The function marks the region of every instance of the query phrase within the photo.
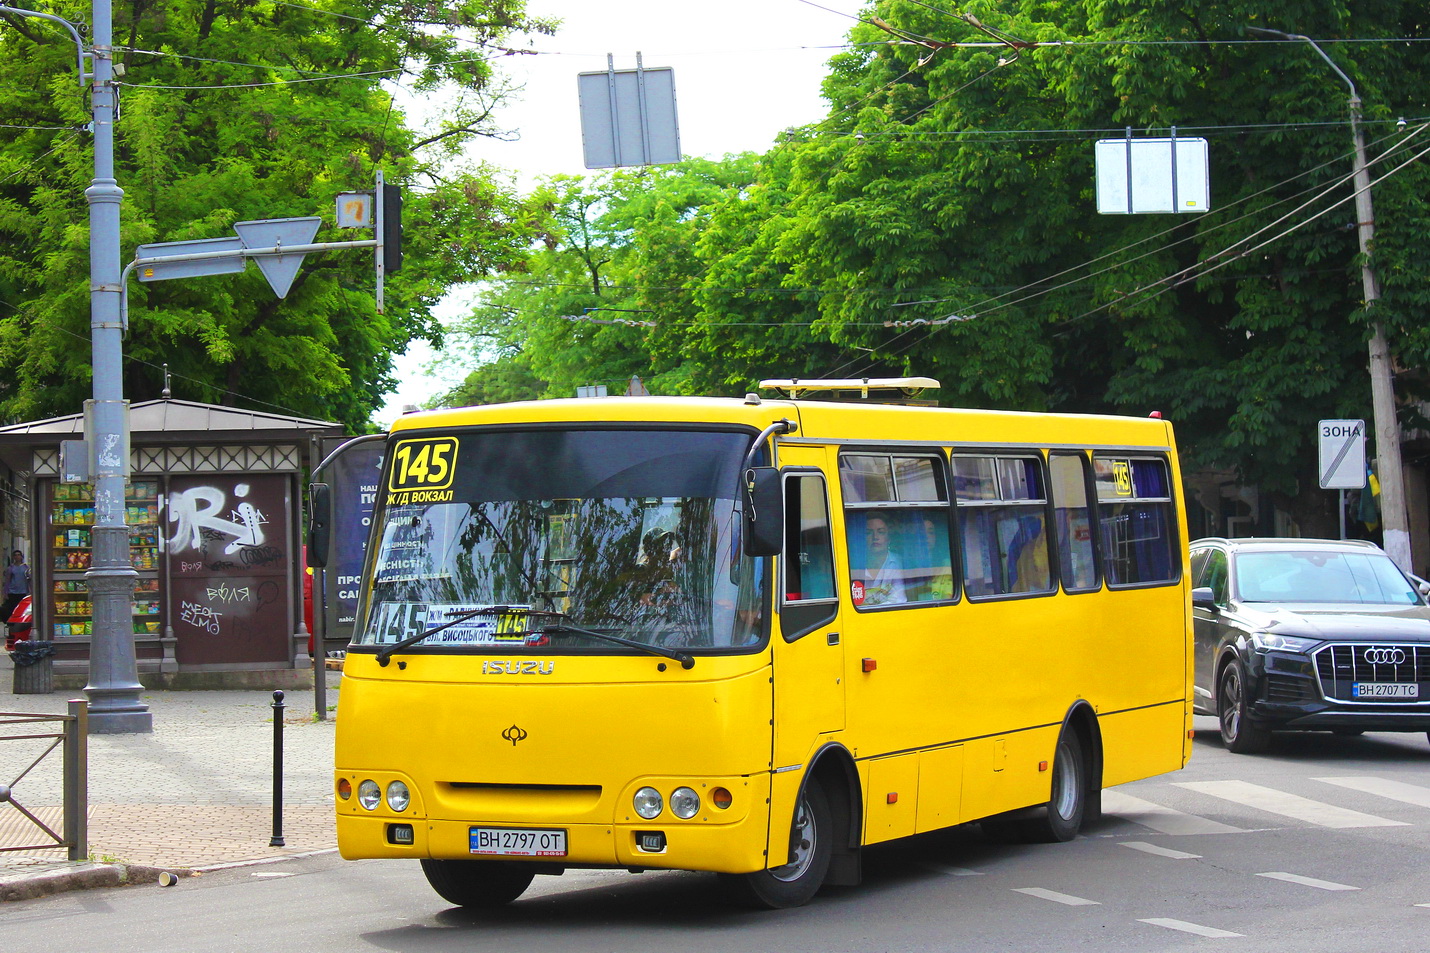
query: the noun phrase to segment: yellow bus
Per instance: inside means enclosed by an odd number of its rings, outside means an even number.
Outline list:
[[[1102,788],[1181,768],[1189,757],[1192,710],[1191,625],[1182,492],[1171,424],[1159,419],[975,411],[817,399],[838,388],[804,380],[788,387],[800,399],[607,398],[516,403],[405,415],[388,434],[354,637],[346,655],[335,750],[337,833],[344,858],[417,858],[434,890],[452,904],[477,907],[511,902],[539,875],[577,868],[716,871],[736,899],[772,909],[803,904],[824,884],[857,884],[862,847],[978,820],[996,837],[1066,841],[1099,812]]]

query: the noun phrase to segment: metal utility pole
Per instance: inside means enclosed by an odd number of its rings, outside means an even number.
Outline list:
[[[124,501],[129,468],[128,412],[122,396],[122,341],[120,243],[120,206],[123,194],[114,177],[114,129],[116,105],[113,83],[111,0],[92,0],[93,47],[88,55],[76,26],[58,16],[0,5],[4,13],[48,20],[66,27],[76,43],[79,82],[90,81],[92,129],[94,140],[94,177],[85,194],[89,205],[93,400],[86,416],[95,504],[92,562],[86,576],[93,604],[94,629],[91,637],[89,682],[84,689],[89,698],[89,732],[94,733],[134,733],[152,731],[152,715],[141,699],[132,627],[132,602],[136,573],[130,561]],[[86,55],[92,62],[91,73],[84,72]]]
[[[127,405],[123,398],[120,236],[120,208],[123,194],[114,177],[114,134],[116,103],[113,81],[111,0],[92,0],[93,35],[91,93],[94,151],[94,177],[85,194],[89,205],[91,277],[91,325],[93,376],[92,430],[88,434],[95,499],[92,564],[86,575],[93,605],[94,628],[91,639],[89,683],[84,687],[90,703],[89,729],[93,733],[134,733],[152,731],[152,715],[140,697],[132,619],[132,600],[137,573],[131,565],[125,507],[125,485],[129,472],[129,430]]]
[[[1249,32],[1291,41],[1305,42],[1326,62],[1349,88],[1349,116],[1354,145],[1353,167],[1359,246],[1361,255],[1363,295],[1367,310],[1372,314],[1372,336],[1368,344],[1376,454],[1381,492],[1380,506],[1384,548],[1393,561],[1406,572],[1413,572],[1411,547],[1401,457],[1400,429],[1397,421],[1390,350],[1383,326],[1374,315],[1374,305],[1380,296],[1371,256],[1374,233],[1374,216],[1363,134],[1360,123],[1361,100],[1353,82],[1315,42],[1306,36],[1264,28],[1248,27]]]

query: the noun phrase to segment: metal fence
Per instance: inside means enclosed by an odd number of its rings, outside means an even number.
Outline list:
[[[5,765],[7,751],[4,742],[29,741],[50,741],[42,752],[25,766],[8,784],[0,783],[0,813],[12,808],[29,821],[37,840],[42,836],[49,838],[39,843],[0,847],[0,852],[68,848],[68,859],[73,861],[86,860],[88,853],[87,830],[88,801],[87,782],[87,754],[88,708],[84,700],[70,700],[67,714],[46,715],[26,713],[0,712],[0,765]],[[63,766],[63,799],[62,834],[58,834],[17,797],[17,789],[55,749],[60,749]]]

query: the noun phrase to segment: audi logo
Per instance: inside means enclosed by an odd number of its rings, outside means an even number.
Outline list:
[[[1403,664],[1406,660],[1406,654],[1402,648],[1369,648],[1363,651],[1363,658],[1365,662],[1374,665],[1386,664],[1393,665]]]

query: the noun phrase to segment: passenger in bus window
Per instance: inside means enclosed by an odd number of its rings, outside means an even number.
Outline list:
[[[865,526],[866,540],[866,564],[864,568],[865,593],[864,606],[874,606],[907,602],[903,581],[903,568],[898,558],[891,550],[890,524],[885,517],[876,515],[868,518]]]
[[[923,531],[923,551],[928,569],[928,574],[924,581],[919,598],[924,601],[938,601],[951,599],[953,594],[953,581],[946,530],[931,517],[924,517],[922,521]]]

